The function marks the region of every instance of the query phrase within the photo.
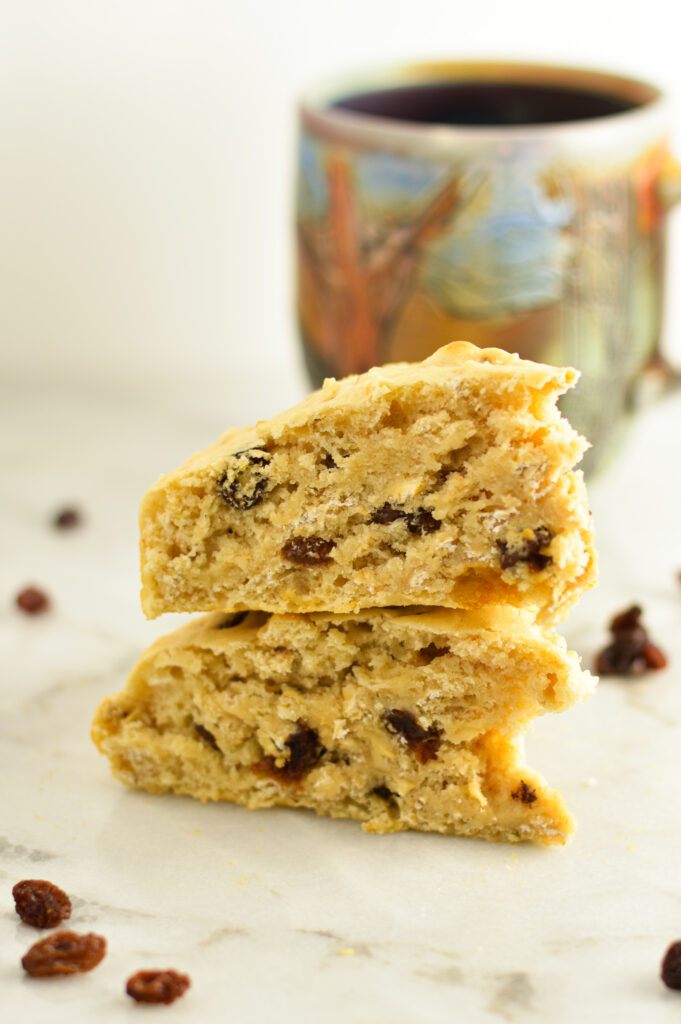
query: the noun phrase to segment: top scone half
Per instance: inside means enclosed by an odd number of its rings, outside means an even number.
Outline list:
[[[502,351],[458,342],[446,346],[421,363],[389,365],[338,381],[332,379],[294,408],[252,428],[228,430],[218,442],[154,484],[143,498],[140,516],[143,609],[149,618],[167,612],[258,609],[274,612],[320,611],[347,612],[369,607],[421,605],[474,608],[490,603],[534,609],[543,622],[560,620],[595,579],[593,541],[582,473],[572,469],[588,446],[556,409],[557,397],[577,381],[576,371],[529,362]]]

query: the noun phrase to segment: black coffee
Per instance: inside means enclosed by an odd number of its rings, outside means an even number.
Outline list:
[[[551,124],[591,119],[624,112],[635,108],[638,104],[613,95],[559,86],[546,86],[512,83],[496,83],[457,81],[428,83],[348,96],[333,103],[334,108],[408,122],[461,126],[506,126]]]

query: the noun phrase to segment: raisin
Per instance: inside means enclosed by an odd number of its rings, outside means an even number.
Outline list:
[[[332,564],[333,560],[329,555],[335,546],[335,541],[326,540],[320,537],[314,536],[310,537],[291,537],[281,549],[282,556],[295,564],[306,566],[315,566]]]
[[[432,661],[449,653],[449,647],[438,647],[435,643],[431,643],[420,650],[419,655],[420,659],[423,664],[430,664]]]
[[[12,890],[17,913],[23,922],[36,928],[52,928],[57,926],[71,915],[71,903],[66,893],[55,885],[46,880],[23,880],[15,885]]]
[[[625,633],[640,627],[640,621],[642,614],[642,608],[638,605],[633,605],[624,611],[615,615],[612,619],[609,625],[609,629],[612,634]]]
[[[75,507],[65,507],[55,515],[52,522],[54,527],[61,530],[68,530],[78,527],[82,521],[81,513]]]
[[[16,604],[25,614],[35,615],[44,613],[49,609],[50,603],[49,599],[45,593],[36,587],[31,586],[24,589],[16,596]]]
[[[216,751],[221,752],[214,735],[209,730],[199,723],[194,723],[194,729],[198,736]]]
[[[439,530],[442,524],[440,520],[436,519],[429,510],[423,509],[411,513],[404,509],[386,503],[381,508],[374,511],[370,518],[370,522],[385,525],[399,520],[403,520],[409,531],[414,534],[422,535]]]
[[[646,636],[643,630],[636,630],[625,634],[621,634],[598,654],[596,664],[596,672],[602,676],[612,675],[635,676],[645,673],[648,667],[646,656]]]
[[[184,994],[191,984],[189,977],[172,969],[166,970],[140,970],[129,978],[126,985],[126,993],[137,1002],[155,1004],[163,1003],[167,1005],[172,1003]]]
[[[414,513],[409,513],[406,518],[407,526],[410,533],[422,536],[436,531],[440,529],[442,525],[441,521],[436,519],[429,510],[421,510]]]
[[[419,763],[424,764],[433,759],[437,759],[437,754],[441,741],[442,730],[436,728],[432,726],[426,730],[421,727],[410,712],[402,710],[393,709],[384,712],[383,719],[385,726],[389,731],[402,737],[414,754]]]
[[[263,500],[268,482],[268,474],[266,470],[271,458],[269,453],[261,449],[255,448],[235,454],[217,484],[218,493],[229,507],[238,510],[248,510],[259,504]]]
[[[512,799],[517,800],[525,804],[530,805],[538,799],[535,791],[531,786],[521,779],[519,786],[511,794]]]
[[[325,452],[321,458],[321,462],[325,468],[331,470],[337,468],[337,464],[332,456],[329,452]]]
[[[384,785],[379,785],[372,788],[371,792],[386,801],[391,801],[395,799],[397,795],[386,786]]]
[[[544,526],[540,526],[532,530],[524,530],[520,537],[511,541],[497,540],[497,546],[500,552],[500,563],[502,569],[508,569],[520,562],[527,564],[531,571],[541,571],[553,562],[552,556],[541,553],[541,549],[549,545],[554,535]]]
[[[667,659],[664,653],[654,644],[647,642],[644,648],[643,655],[648,669],[657,670],[664,668],[667,664]]]
[[[32,946],[22,959],[22,965],[30,976],[41,977],[88,972],[100,963],[106,953],[106,940],[101,936],[91,933],[81,935],[71,931],[58,931],[49,935]]]
[[[248,611],[241,611],[228,616],[217,628],[221,630],[223,629],[234,628],[242,623],[249,613]]]
[[[681,941],[675,941],[668,948],[662,961],[661,968],[661,978],[664,984],[669,988],[675,990],[681,990]]]
[[[321,743],[317,732],[305,724],[302,720],[298,720],[296,732],[292,733],[285,742],[289,750],[289,757],[283,766],[277,766],[275,758],[268,755],[252,765],[252,769],[255,774],[261,776],[268,776],[286,784],[299,782],[318,762],[327,750]]]
[[[650,639],[645,628],[641,624],[642,609],[639,605],[634,605],[613,617],[609,626],[613,639],[598,655],[596,661],[596,671],[601,675],[637,676],[649,670],[658,670],[664,668],[667,662],[666,656]]]
[[[406,511],[386,503],[381,508],[374,511],[370,518],[370,522],[383,525],[391,523],[399,519],[406,518]]]

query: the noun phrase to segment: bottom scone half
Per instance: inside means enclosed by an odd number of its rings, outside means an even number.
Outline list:
[[[593,681],[557,634],[534,625],[529,615],[505,608],[475,611],[380,609],[345,615],[270,615],[261,612],[208,615],[156,642],[135,665],[125,690],[102,701],[93,725],[93,739],[110,760],[115,775],[125,783],[154,792],[170,791],[204,800],[231,800],[253,809],[281,805],[310,808],[320,814],[359,819],[371,833],[414,829],[511,841],[533,840],[545,844],[564,843],[575,827],[561,797],[523,763],[521,730],[539,713],[565,709],[591,692]]]

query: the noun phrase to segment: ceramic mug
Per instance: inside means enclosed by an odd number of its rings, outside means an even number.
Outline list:
[[[562,400],[562,409],[594,445],[584,462],[590,470],[605,457],[634,404],[647,368],[654,367],[663,379],[667,369],[659,351],[664,279],[666,213],[681,193],[679,171],[668,153],[669,111],[665,96],[651,84],[600,72],[529,64],[465,62],[413,66],[367,79],[336,84],[302,101],[297,192],[298,314],[305,359],[315,387],[327,376],[343,376],[386,362],[421,359],[444,343],[458,339],[514,351],[527,358],[580,368],[582,375],[577,389]]]

